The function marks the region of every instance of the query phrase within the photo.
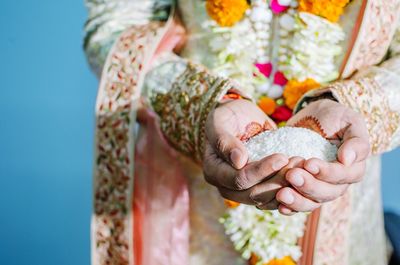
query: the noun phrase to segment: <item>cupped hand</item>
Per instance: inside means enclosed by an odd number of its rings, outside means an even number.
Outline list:
[[[283,188],[277,193],[276,198],[281,204],[279,207],[280,212],[288,215],[298,211],[305,212],[311,211],[319,207],[322,203],[334,200],[343,195],[347,189],[349,185],[361,181],[365,173],[366,161],[370,152],[369,137],[365,122],[361,115],[343,105],[332,100],[325,99],[311,103],[292,118],[288,123],[289,126],[293,126],[310,128],[318,132],[332,142],[338,144],[339,148],[336,162],[328,162],[313,158],[305,161],[304,166],[291,169],[286,172],[286,180],[293,186]]]
[[[206,123],[206,144],[203,162],[203,169],[206,181],[217,187],[224,198],[237,202],[265,207],[265,204],[271,202],[275,197],[277,191],[285,185],[284,175],[273,177],[279,172],[289,163],[289,159],[285,156],[280,154],[275,154],[256,162],[248,163],[248,153],[242,141],[247,139],[265,130],[276,129],[274,122],[261,110],[253,103],[247,100],[238,99],[222,104],[213,111],[209,116]],[[277,205],[272,208],[276,209]],[[270,181],[264,181],[270,179]]]

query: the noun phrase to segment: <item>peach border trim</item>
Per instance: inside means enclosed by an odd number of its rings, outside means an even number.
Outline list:
[[[311,213],[307,220],[304,236],[299,240],[299,244],[301,247],[303,255],[299,261],[299,265],[309,265],[313,264],[314,256],[314,252],[319,221],[320,218],[321,208],[318,208],[318,209]]]
[[[344,74],[345,71],[350,58],[352,56],[354,49],[356,43],[358,39],[359,33],[361,29],[363,20],[364,20],[365,13],[367,6],[368,0],[363,0],[356,23],[355,23],[352,34],[350,44],[348,47],[346,55],[340,67],[339,74],[340,72],[340,78],[348,78],[347,74]]]

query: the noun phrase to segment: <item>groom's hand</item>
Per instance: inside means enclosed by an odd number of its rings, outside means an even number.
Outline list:
[[[280,211],[285,214],[290,214],[294,211],[311,211],[319,207],[321,203],[331,201],[343,195],[347,189],[349,185],[361,181],[365,173],[366,161],[370,152],[369,137],[365,122],[361,115],[346,107],[332,100],[320,100],[309,105],[293,117],[288,124],[292,126],[310,126],[333,142],[340,143],[340,146],[338,150],[337,161],[332,162],[328,162],[317,159],[311,159],[306,161],[303,168],[297,168],[289,170],[286,174],[286,179],[294,188],[283,188],[277,194],[277,199],[281,204]]]
[[[276,128],[276,126],[270,118],[252,102],[239,99],[222,104],[210,114],[206,123],[206,135],[207,139],[205,153],[203,161],[203,168],[206,181],[217,187],[224,198],[237,202],[254,205],[258,205],[273,200],[277,191],[283,185],[279,181],[284,181],[284,176],[277,180],[275,185],[259,184],[272,177],[289,163],[287,156],[276,154],[265,158],[260,161],[248,163],[248,154],[246,149],[241,140],[247,139],[262,131]],[[273,208],[277,207],[276,202]]]

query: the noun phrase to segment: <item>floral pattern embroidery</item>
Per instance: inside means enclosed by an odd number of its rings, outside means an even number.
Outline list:
[[[131,149],[131,144],[133,135],[132,130],[134,123],[134,104],[140,95],[139,85],[143,77],[144,65],[148,59],[145,47],[154,45],[162,28],[160,23],[154,22],[141,27],[135,27],[125,31],[117,41],[107,61],[100,86],[96,110],[97,117],[96,128],[96,162],[94,172],[94,216],[92,221],[93,229],[92,239],[96,249],[92,264],[128,265],[133,252],[130,248],[131,244],[130,225],[131,189],[133,178],[133,153]]]
[[[400,2],[397,0],[372,0],[374,1],[363,0],[367,1],[362,22],[361,29],[358,35],[350,56],[342,73],[342,77],[346,78],[359,69],[379,63],[386,54],[396,27],[398,18],[400,14],[399,9]]]
[[[330,86],[330,90],[336,99],[340,102],[359,112],[365,118],[370,137],[370,142],[372,146],[372,153],[377,154],[382,153],[390,147],[391,140],[400,122],[400,117],[398,113],[392,111],[389,107],[385,94],[376,81],[372,78],[367,77],[356,80],[352,80],[336,83]]]
[[[351,207],[350,198],[350,193],[346,192],[343,196],[334,201],[324,204],[321,208],[318,224],[317,235],[314,250],[313,264],[319,264],[340,265],[347,264],[348,259],[345,245],[347,245],[349,239],[348,237],[348,233],[350,222]]]

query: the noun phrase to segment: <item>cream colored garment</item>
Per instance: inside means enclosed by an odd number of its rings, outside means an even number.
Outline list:
[[[191,203],[190,212],[191,238],[190,243],[190,253],[191,265],[197,265],[246,264],[247,262],[241,259],[224,233],[222,225],[219,224],[218,219],[223,213],[225,209],[223,202],[217,190],[204,181],[200,168],[185,159],[182,159],[189,182],[190,196]],[[363,182],[352,186],[352,211],[350,233],[350,240],[348,248],[348,265],[377,265],[386,264],[385,254],[382,209],[380,194],[380,162],[378,157],[369,158],[367,174]],[[90,18],[87,27],[86,50],[89,60],[96,71],[99,73],[110,46],[121,31],[132,25],[145,23],[151,19],[154,1],[113,0],[103,1],[87,0],[90,13]],[[208,66],[212,65],[210,59],[208,47],[202,40],[203,33],[201,23],[206,16],[203,7],[204,1],[194,0],[180,0],[179,5],[183,19],[188,30],[188,42],[183,53],[185,57]],[[399,97],[398,76],[400,67],[396,67],[400,59],[393,59],[379,68],[371,68],[359,73],[376,74],[376,79],[383,84],[385,90],[392,100],[393,108],[398,110],[397,105],[400,101],[393,100]],[[347,16],[342,19],[347,20],[343,25],[354,25],[354,16]],[[400,144],[400,130],[393,139],[392,148]],[[162,79],[167,73],[159,75],[156,67],[153,73],[147,76],[157,76]],[[355,5],[361,1],[354,1]],[[345,32],[352,32],[348,28]],[[394,48],[396,52],[400,49]]]
[[[351,185],[351,206],[352,214],[350,217],[350,228],[348,252],[348,265],[384,265],[388,264],[386,257],[386,243],[383,219],[383,210],[381,198],[381,185],[380,181],[381,169],[381,159],[377,155],[368,159],[366,174],[362,182]]]

